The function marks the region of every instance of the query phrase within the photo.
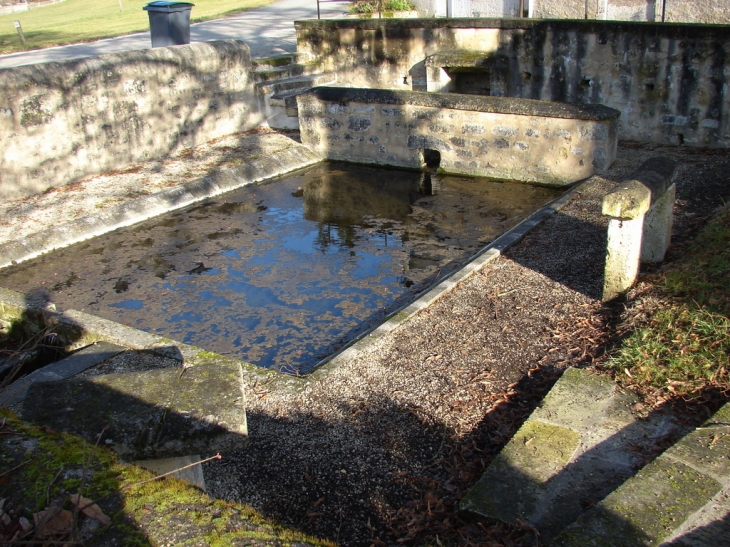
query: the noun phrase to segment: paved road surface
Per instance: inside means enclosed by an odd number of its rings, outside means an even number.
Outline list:
[[[231,17],[198,23],[191,26],[191,42],[197,42],[235,38],[243,40],[250,46],[252,57],[256,57],[296,51],[296,39],[293,22],[300,19],[317,18],[317,0],[282,0],[271,5]],[[146,49],[150,47],[150,32],[145,32],[116,38],[0,56],[0,68],[5,68],[46,62],[80,58],[115,52]],[[333,18],[340,17],[345,13],[349,2],[336,0],[321,0],[320,7],[322,17]]]

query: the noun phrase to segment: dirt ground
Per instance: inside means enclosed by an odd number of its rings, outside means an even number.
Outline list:
[[[241,501],[295,529],[348,546],[419,545],[518,545],[525,530],[468,522],[457,515],[458,502],[567,366],[591,366],[613,342],[612,335],[622,303],[603,306],[600,299],[607,222],[601,215],[601,197],[651,156],[663,155],[679,160],[673,249],[677,249],[730,194],[730,159],[725,152],[621,143],[617,161],[605,177],[593,177],[572,201],[508,252],[379,341],[359,357],[333,369],[323,381],[311,382],[299,393],[276,391],[265,385],[249,385],[247,407],[250,447],[204,466],[209,493],[219,499]],[[86,212],[96,206],[91,198],[85,202]],[[78,195],[92,195],[91,185]],[[95,193],[103,203],[104,191]]]

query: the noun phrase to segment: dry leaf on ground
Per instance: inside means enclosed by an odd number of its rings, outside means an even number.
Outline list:
[[[108,526],[112,524],[112,520],[91,500],[77,494],[70,497],[71,502],[78,506],[81,511],[87,516],[98,521],[104,526]]]
[[[73,528],[73,515],[70,511],[64,510],[59,507],[54,505],[33,515],[34,522],[37,528],[36,539],[44,539],[64,537],[70,534]]]

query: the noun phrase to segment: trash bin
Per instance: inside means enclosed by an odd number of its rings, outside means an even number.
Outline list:
[[[143,9],[148,11],[150,26],[152,47],[160,47],[186,44],[190,44],[190,11],[194,4],[185,2],[178,2],[162,0],[156,0],[145,5]]]

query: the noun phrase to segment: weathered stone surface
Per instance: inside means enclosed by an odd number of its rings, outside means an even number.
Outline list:
[[[440,151],[440,167],[446,172],[526,181],[559,186],[570,184],[608,168],[615,157],[618,111],[598,105],[571,105],[528,100],[450,94],[328,87],[320,87],[298,96],[299,109],[310,113],[301,127],[302,142],[318,154],[329,159],[417,168],[425,162],[424,150]],[[367,106],[368,115],[355,115],[348,112],[361,111]],[[565,141],[572,143],[574,154],[568,154]]]
[[[404,105],[438,108],[446,108],[479,112],[541,117],[598,121],[616,120],[621,115],[619,111],[599,104],[593,105],[573,104],[516,98],[508,100],[496,97],[451,94],[423,93],[398,90],[374,89],[326,86],[313,88],[308,93],[324,103],[352,104]],[[438,114],[434,111],[420,110],[412,113],[416,119],[430,118]],[[594,131],[602,133],[605,139],[608,135],[606,130],[593,129],[595,125],[588,125],[585,130],[592,141]],[[502,136],[513,136],[517,130],[505,128],[507,134]]]
[[[0,267],[32,258],[40,254],[120,228],[190,204],[205,198],[217,195],[241,186],[279,175],[318,162],[321,158],[303,146],[296,145],[272,155],[258,158],[235,167],[219,171],[205,177],[185,182],[178,186],[148,196],[144,196],[109,208],[100,213],[52,226],[20,240],[0,244]]]
[[[660,545],[710,547],[727,544],[730,532],[725,524],[730,507],[730,497],[719,494],[730,486],[730,440],[728,421],[730,417],[730,406],[726,405],[702,427],[689,434],[603,500],[560,534],[555,543],[556,547],[576,547],[585,545],[631,547],[638,545]],[[708,512],[715,520],[702,519]]]
[[[82,379],[32,384],[23,404],[21,415],[25,419],[45,424],[57,431],[66,431],[79,435],[93,443],[103,431],[103,439],[122,457],[128,460],[176,457],[194,453],[207,454],[239,448],[247,443],[247,435],[241,365],[231,362],[220,362],[192,366],[188,368],[171,368],[94,376]]]
[[[652,449],[654,442],[677,430],[678,426],[664,415],[656,414],[645,420],[637,420],[628,409],[636,400],[635,396],[620,391],[610,379],[587,371],[571,368],[566,371],[543,402],[511,440],[460,504],[460,511],[513,524],[519,519],[536,527],[543,542],[549,542],[567,525],[585,511],[586,506],[597,503],[631,476],[641,461],[641,450]]]
[[[633,219],[638,218],[646,213],[651,205],[665,193],[673,183],[677,167],[677,163],[666,158],[656,157],[648,160],[626,181],[622,182],[618,187],[605,196],[602,206],[603,214],[617,219]]]
[[[638,181],[634,180],[630,180],[620,184],[619,187],[605,196],[602,205],[602,211],[604,215],[619,219],[628,220],[642,218],[644,214],[648,211],[651,204],[651,199],[652,193],[645,185]]]
[[[33,383],[60,380],[71,377],[123,351],[124,347],[109,343],[101,340],[81,349],[68,357],[46,366],[14,382],[0,393],[0,406],[10,406],[18,403],[23,400],[29,388]]]
[[[336,73],[338,81],[357,87],[444,92],[454,92],[465,73],[484,86],[481,93],[495,96],[538,99],[563,103],[602,104],[622,112],[618,138],[656,143],[727,147],[730,134],[729,99],[723,89],[730,81],[726,51],[730,42],[730,28],[725,25],[648,24],[630,21],[575,20],[585,18],[586,2],[552,2],[562,9],[575,8],[580,15],[571,20],[461,18],[439,19],[297,21],[298,50],[319,57],[326,70]],[[589,12],[606,3],[589,3]],[[668,12],[676,2],[667,1]]]
[[[154,472],[159,475],[171,473],[172,476],[195,485],[203,491],[207,491],[201,464],[200,466],[201,459],[199,455],[173,457],[153,460],[138,460],[131,463]]]
[[[673,161],[658,157],[648,160],[626,181],[618,185],[616,189],[605,196],[602,205],[603,214],[612,218],[609,224],[604,281],[603,300],[611,300],[633,285],[637,277],[640,261],[649,262],[661,262],[670,242],[675,191],[674,179],[677,165]]]
[[[86,59],[19,67],[0,71],[0,102],[3,106],[0,116],[0,198],[21,197],[79,180],[88,176],[121,168],[135,162],[163,156],[172,151],[257,126],[261,121],[254,95],[254,83],[250,78],[251,63],[248,46],[236,39],[105,55]]]

